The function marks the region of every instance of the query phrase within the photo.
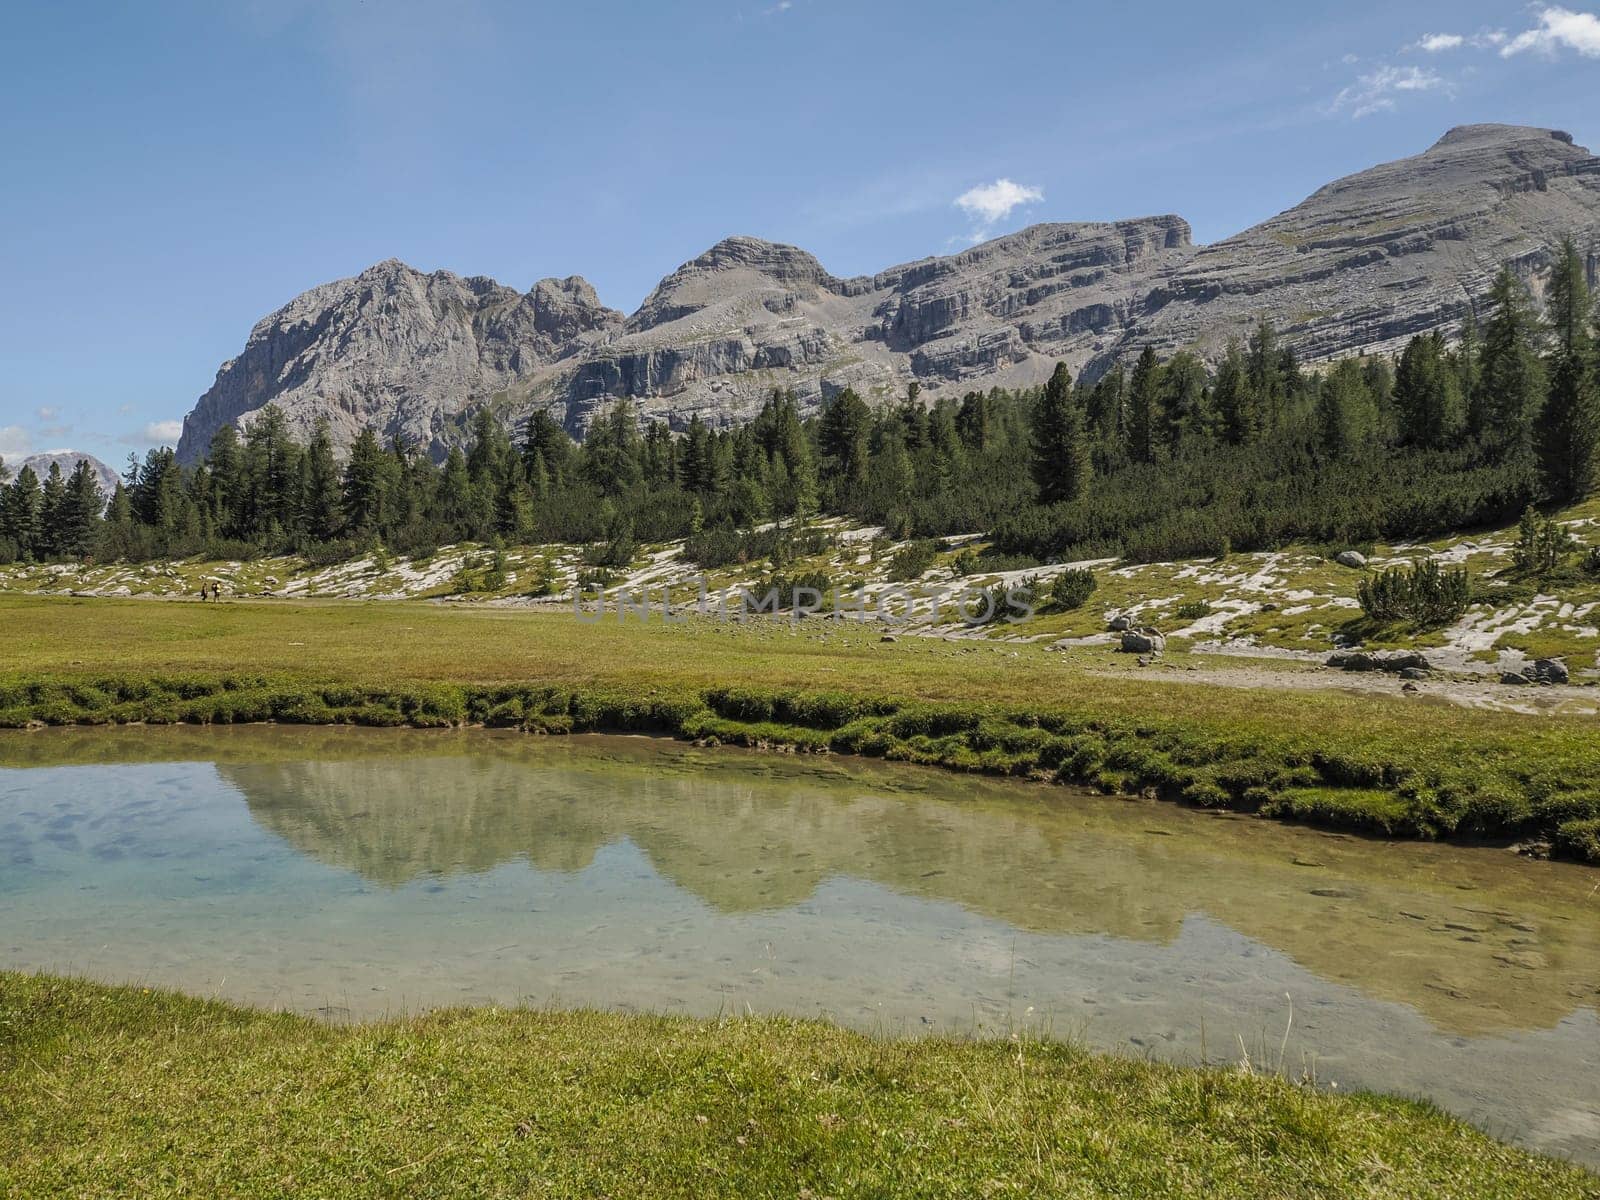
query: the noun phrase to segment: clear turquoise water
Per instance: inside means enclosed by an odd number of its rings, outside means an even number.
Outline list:
[[[580,1005],[644,1011],[804,1013],[890,1034],[1046,1030],[1108,1049],[1187,1062],[1241,1058],[1334,1084],[1426,1096],[1498,1133],[1594,1163],[1600,1158],[1600,872],[1492,851],[1379,843],[1054,789],[823,759],[767,757],[645,740],[398,731],[245,729],[79,731],[0,735],[0,960],[0,965],[138,982],[346,1018],[468,1002]]]

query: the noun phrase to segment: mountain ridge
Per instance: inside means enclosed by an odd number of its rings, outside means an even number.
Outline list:
[[[303,293],[256,324],[241,355],[224,363],[185,421],[179,457],[194,462],[222,423],[245,424],[266,402],[278,403],[301,436],[326,417],[341,445],[367,425],[440,453],[460,439],[470,414],[487,405],[512,421],[545,407],[576,434],[614,397],[630,396],[645,415],[680,427],[697,414],[719,426],[743,419],[776,387],[793,388],[807,410],[846,386],[871,398],[898,395],[913,380],[928,394],[1039,383],[1058,360],[1096,372],[1150,344],[1164,354],[1187,348],[1213,359],[1264,313],[1308,361],[1397,348],[1416,331],[1458,327],[1505,262],[1539,288],[1552,243],[1568,232],[1581,240],[1594,275],[1600,238],[1600,161],[1561,130],[1473,124],[1450,130],[1423,153],[1331,181],[1290,209],[1222,241],[1196,246],[1188,222],[1172,213],[1116,221],[1039,223],[950,255],[925,257],[868,275],[836,277],[805,249],[748,236],[727,237],[665,276],[630,316],[605,306],[582,276],[542,279],[524,293],[486,277],[419,271],[394,258]]]

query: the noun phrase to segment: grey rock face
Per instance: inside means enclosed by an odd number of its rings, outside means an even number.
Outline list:
[[[42,483],[53,464],[58,464],[63,477],[70,476],[80,460],[87,461],[94,472],[101,489],[109,499],[119,479],[118,473],[102,461],[90,454],[71,450],[60,450],[32,455],[5,465],[10,469],[12,477],[25,466],[30,468]]]
[[[1352,550],[1343,550],[1335,556],[1335,563],[1353,569],[1361,569],[1367,565],[1366,557],[1358,551]]]
[[[192,462],[223,423],[244,423],[267,402],[279,404],[302,434],[324,415],[344,444],[364,425],[428,446],[436,455],[461,438],[470,413],[488,404],[512,420],[544,407],[578,433],[612,397],[631,396],[644,414],[681,426],[695,414],[722,426],[748,417],[775,387],[793,389],[806,409],[847,385],[871,399],[900,394],[915,379],[929,396],[1042,382],[1058,360],[1097,372],[1153,343],[1162,354],[1189,347],[1214,360],[1266,314],[1307,361],[1398,348],[1416,331],[1457,327],[1507,261],[1540,289],[1552,245],[1569,233],[1590,249],[1600,242],[1600,160],[1553,130],[1471,125],[1453,130],[1423,154],[1339,180],[1277,217],[1223,242],[1196,248],[1181,217],[1038,225],[949,256],[924,259],[868,276],[836,278],[804,250],[747,237],[728,238],[667,276],[630,318],[604,307],[583,279],[545,280],[524,294],[486,279],[422,273],[393,260],[306,293],[257,325],[240,357],[226,363],[187,419],[179,457]]]

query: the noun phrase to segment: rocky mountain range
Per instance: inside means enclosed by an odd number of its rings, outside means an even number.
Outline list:
[[[41,482],[46,478],[53,463],[58,466],[63,477],[70,476],[80,460],[88,461],[102,490],[109,499],[119,479],[118,472],[93,455],[69,449],[39,452],[5,465],[11,470],[13,478],[24,467],[30,468]]]
[[[486,278],[420,272],[394,259],[305,293],[260,322],[185,420],[179,456],[193,462],[223,423],[244,424],[268,402],[279,405],[302,436],[326,416],[342,444],[367,425],[440,453],[460,438],[471,415],[486,404],[512,422],[543,406],[578,434],[612,397],[633,397],[643,415],[681,426],[695,413],[717,425],[743,420],[776,386],[794,390],[807,409],[847,385],[870,398],[897,395],[914,379],[928,396],[1040,382],[1058,360],[1096,372],[1152,343],[1163,355],[1185,347],[1213,359],[1267,314],[1307,361],[1398,349],[1417,331],[1460,325],[1507,262],[1539,291],[1554,243],[1569,233],[1588,251],[1591,277],[1600,263],[1600,160],[1560,131],[1499,125],[1454,128],[1424,153],[1340,179],[1293,208],[1232,238],[1197,247],[1183,218],[1170,215],[1109,222],[1039,224],[950,256],[927,258],[867,276],[837,278],[804,250],[747,237],[728,238],[666,276],[631,317],[606,307],[583,278],[545,279],[524,293]]]

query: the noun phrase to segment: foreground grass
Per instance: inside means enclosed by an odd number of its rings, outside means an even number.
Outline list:
[[[230,604],[0,597],[5,674],[0,676],[0,725],[148,722],[232,723],[256,721],[436,726],[475,723],[545,732],[643,730],[714,742],[866,754],[957,769],[1054,779],[1390,836],[1549,839],[1558,854],[1600,862],[1600,743],[1593,719],[1489,713],[1364,695],[1198,687],[1161,680],[1102,650],[1057,654],[1032,644],[968,644],[919,639],[883,644],[875,631],[819,622],[805,627],[581,623],[570,614],[468,610],[397,604]]]
[[[1600,1184],[1591,1174],[1503,1145],[1426,1105],[1365,1095],[1337,1097],[1234,1069],[1186,1069],[1091,1054],[1056,1042],[877,1041],[820,1023],[776,1019],[703,1021],[576,1012],[468,1010],[345,1028],[138,989],[0,972],[0,1195],[449,1196],[823,1196],[1594,1197]]]

